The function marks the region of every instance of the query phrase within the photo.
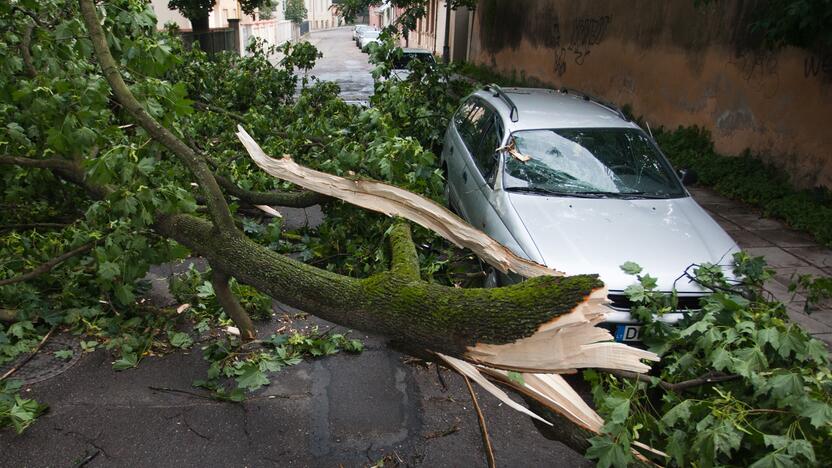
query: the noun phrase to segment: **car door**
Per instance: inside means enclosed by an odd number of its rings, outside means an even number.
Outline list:
[[[481,107],[475,99],[471,98],[462,105],[453,118],[453,123],[446,134],[443,150],[443,160],[447,167],[447,182],[449,189],[449,201],[451,205],[463,218],[467,219],[467,214],[461,202],[463,192],[467,190],[468,180],[465,161],[466,151],[463,135],[470,135],[474,129],[469,117],[475,110]]]
[[[497,170],[498,154],[496,150],[500,145],[503,134],[503,125],[498,114],[486,106],[483,118],[475,122],[477,136],[470,141],[466,141],[467,156],[465,160],[468,177],[467,189],[462,196],[463,203],[470,223],[480,229],[484,229],[487,225],[490,218],[493,224],[495,213],[489,201],[494,185],[494,176]]]
[[[480,99],[475,97],[470,100],[470,111],[461,122],[457,132],[454,146],[456,166],[448,168],[452,178],[453,185],[456,189],[456,197],[457,207],[464,218],[473,224],[476,216],[474,212],[477,208],[477,202],[482,198],[477,195],[481,186],[484,182],[474,158],[485,131],[490,126],[494,111],[484,102]]]

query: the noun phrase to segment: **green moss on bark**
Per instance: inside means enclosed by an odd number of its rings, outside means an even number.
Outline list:
[[[539,277],[508,287],[488,289],[469,289],[451,288],[422,281],[418,278],[418,266],[415,262],[415,251],[407,225],[391,230],[391,241],[396,265],[393,270],[360,280],[339,275],[304,264],[273,252],[238,234],[218,235],[209,222],[187,215],[179,215],[164,219],[157,226],[159,230],[207,258],[211,264],[280,301],[341,325],[383,335],[413,346],[458,355],[468,346],[478,343],[502,344],[512,342],[531,335],[544,323],[571,310],[603,283],[595,276]]]

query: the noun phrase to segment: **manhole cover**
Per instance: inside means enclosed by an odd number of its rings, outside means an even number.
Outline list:
[[[38,353],[8,378],[22,381],[24,385],[29,385],[52,378],[66,371],[80,360],[82,354],[78,337],[67,334],[53,335],[43,346]],[[20,356],[12,362],[0,367],[0,376],[24,360],[29,354]],[[57,358],[54,353],[61,350],[72,350],[72,356],[66,360]]]

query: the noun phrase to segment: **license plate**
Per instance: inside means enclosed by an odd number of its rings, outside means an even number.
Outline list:
[[[616,328],[614,337],[616,342],[635,342],[640,341],[640,330],[641,326],[637,325],[617,325]]]

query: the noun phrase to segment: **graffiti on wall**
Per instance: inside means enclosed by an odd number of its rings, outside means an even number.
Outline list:
[[[832,78],[832,53],[824,53],[820,54],[811,54],[804,59],[804,78],[812,78],[820,76],[827,78]]]
[[[773,98],[779,93],[781,77],[780,76],[779,55],[778,51],[769,49],[750,49],[736,53],[733,57],[728,59],[728,63],[737,67],[741,77],[747,84],[751,88],[762,94],[764,97]]]
[[[561,46],[560,40],[562,36],[559,23],[554,26],[559,47],[555,47],[554,67],[557,75],[561,76],[566,72],[567,62],[571,62],[578,66],[583,65],[590,54],[593,46],[600,44],[606,36],[612,17],[608,15],[593,17],[581,17],[573,19],[569,24],[570,30],[568,35],[569,42]]]

